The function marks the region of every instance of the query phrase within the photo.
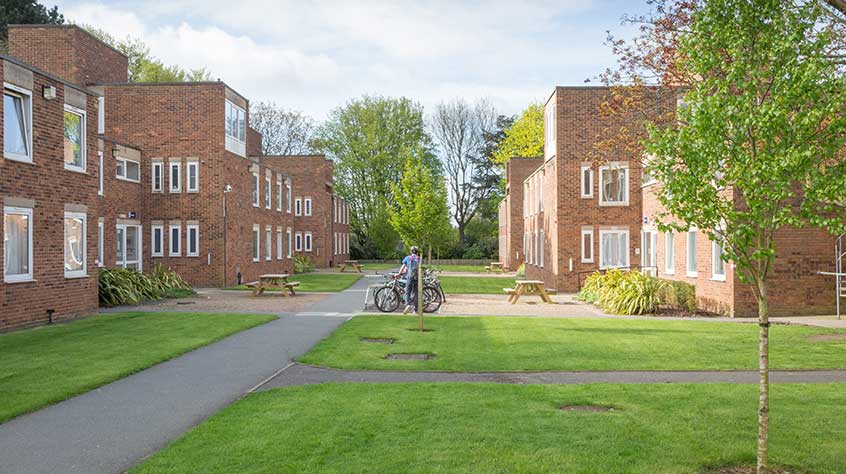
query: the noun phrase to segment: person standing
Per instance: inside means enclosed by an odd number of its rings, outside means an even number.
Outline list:
[[[413,310],[417,311],[418,300],[417,296],[418,290],[418,273],[421,262],[420,252],[418,246],[412,246],[410,250],[410,254],[403,259],[400,274],[405,274],[406,279],[405,294],[406,306],[402,314],[407,314]]]

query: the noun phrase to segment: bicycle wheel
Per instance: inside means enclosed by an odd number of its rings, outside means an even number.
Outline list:
[[[432,313],[438,311],[442,303],[441,295],[437,288],[432,286],[426,286],[423,290],[423,298],[424,304],[423,308],[425,313]]]
[[[380,311],[388,313],[396,311],[400,303],[399,295],[392,287],[385,287],[378,289],[374,296],[374,302],[376,306]]]

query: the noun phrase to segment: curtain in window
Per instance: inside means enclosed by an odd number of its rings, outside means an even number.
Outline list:
[[[625,187],[626,181],[625,177],[626,169],[614,169],[612,170],[605,170],[602,174],[602,184],[603,200],[607,202],[623,202],[625,199]]]
[[[21,155],[28,155],[28,144],[26,138],[26,125],[24,119],[24,112],[23,101],[20,97],[4,94],[4,151],[10,153]]]
[[[5,275],[25,275],[30,273],[29,262],[29,216],[20,214],[6,214],[4,222],[4,250],[5,262],[4,267]]]
[[[84,249],[82,248],[84,241],[83,229],[84,227],[83,219],[76,217],[66,217],[64,220],[65,248],[64,252],[65,268],[66,271],[78,271],[83,269],[84,265]]]
[[[628,252],[628,244],[626,234],[620,233],[607,233],[602,235],[601,241],[602,251],[602,259],[601,266],[605,268],[614,267],[626,267],[626,259]]]

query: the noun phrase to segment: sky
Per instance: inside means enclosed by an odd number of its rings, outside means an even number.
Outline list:
[[[630,36],[635,28],[621,24],[621,15],[645,10],[644,0],[472,1],[357,1],[171,0],[161,1],[45,0],[45,5],[57,5],[68,21],[93,25],[120,39],[131,36],[142,39],[158,59],[187,68],[206,67],[214,79],[220,79],[253,102],[264,101],[309,114],[320,121],[332,110],[363,94],[407,97],[421,103],[429,112],[436,104],[458,98],[472,101],[485,97],[503,114],[516,114],[532,102],[544,102],[556,85],[582,85],[615,62],[605,42],[608,29],[622,37]]]

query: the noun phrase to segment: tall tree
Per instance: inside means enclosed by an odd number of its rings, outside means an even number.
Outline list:
[[[284,155],[307,154],[311,152],[310,145],[315,133],[315,122],[313,118],[298,111],[288,110],[271,102],[259,102],[250,104],[250,126],[262,134],[262,150],[265,155]]]
[[[846,161],[846,78],[843,74],[839,30],[830,19],[831,9],[820,2],[787,2],[780,0],[660,0],[651,16],[641,17],[641,35],[632,42],[611,41],[622,63],[605,78],[629,85],[610,95],[604,109],[608,113],[649,106],[657,90],[643,87],[651,79],[683,93],[683,105],[673,117],[654,120],[645,139],[623,131],[601,146],[635,146],[640,138],[650,173],[664,185],[657,196],[667,211],[658,217],[660,229],[685,231],[694,225],[723,247],[723,260],[732,262],[740,279],[750,284],[758,305],[759,331],[759,388],[757,473],[766,473],[769,465],[769,280],[778,251],[776,235],[785,227],[819,227],[834,233],[846,232]]]
[[[465,243],[465,227],[476,214],[480,203],[489,197],[495,188],[477,185],[474,181],[478,172],[477,167],[481,159],[480,153],[483,147],[486,132],[494,127],[496,120],[496,114],[492,105],[487,100],[480,100],[472,105],[460,98],[447,103],[442,103],[437,106],[430,123],[430,128],[435,141],[438,146],[448,186],[453,219],[457,225],[460,247]]]
[[[542,155],[544,150],[544,135],[543,104],[530,104],[505,131],[505,136],[499,145],[494,155],[494,159],[497,163],[504,164],[513,157],[537,157]]]
[[[0,50],[6,51],[8,35],[8,25],[13,24],[64,24],[64,18],[56,5],[49,9],[34,0],[4,0],[0,5]]]
[[[356,251],[362,257],[393,257],[398,251],[399,238],[388,222],[388,207],[394,206],[390,184],[398,182],[402,175],[406,157],[412,155],[413,150],[420,150],[424,164],[440,175],[441,169],[437,159],[431,151],[431,141],[426,132],[422,106],[405,98],[390,98],[378,96],[364,96],[332,111],[326,121],[319,129],[313,144],[315,151],[324,153],[335,162],[336,191],[347,200],[351,208],[351,232],[355,235]]]

